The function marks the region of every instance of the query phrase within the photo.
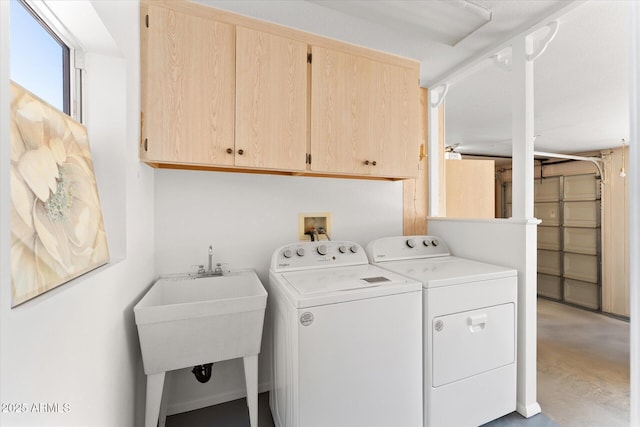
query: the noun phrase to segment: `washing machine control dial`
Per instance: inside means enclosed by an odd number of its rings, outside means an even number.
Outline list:
[[[305,251],[304,248],[299,248],[296,250],[296,254],[300,257],[304,256],[305,255]]]
[[[428,240],[424,240],[423,243],[424,246],[427,247],[430,245],[430,244]]]
[[[321,255],[326,255],[327,253],[327,247],[325,245],[321,245],[317,247],[317,253]]]
[[[346,246],[342,245],[341,244],[338,248],[338,251],[343,254],[347,252],[347,250]]]
[[[437,239],[433,239],[431,243],[434,247],[438,246],[439,245],[439,241]]]
[[[407,239],[406,241],[406,245],[410,248],[414,248],[416,244],[415,240],[413,239]]]
[[[283,254],[284,258],[291,258],[293,254],[294,253],[290,250],[292,249],[285,249],[282,254]]]
[[[350,247],[350,252],[355,254],[356,253],[358,252],[358,247],[354,245]]]

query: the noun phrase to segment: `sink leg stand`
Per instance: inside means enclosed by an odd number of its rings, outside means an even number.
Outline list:
[[[166,423],[168,400],[170,385],[171,385],[172,377],[171,370],[166,373],[164,384],[159,413],[159,422],[158,427],[165,427]]]
[[[165,376],[165,372],[155,374],[147,375],[146,405],[145,418],[145,427],[156,427],[158,422]]]
[[[243,357],[245,377],[247,393],[247,402],[249,410],[250,424],[251,427],[258,427],[258,421],[257,417],[258,407],[258,354],[255,355]]]

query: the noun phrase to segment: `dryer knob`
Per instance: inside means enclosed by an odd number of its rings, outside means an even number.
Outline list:
[[[341,244],[338,248],[339,252],[343,254],[347,252],[347,250],[346,246],[342,245]]]
[[[406,241],[406,245],[410,248],[414,248],[416,244],[414,239],[407,239]]]
[[[305,255],[305,251],[304,248],[299,248],[296,250],[296,254],[300,257],[304,256]]]
[[[428,247],[430,245],[428,240],[424,240],[423,243],[424,246]]]
[[[350,252],[355,254],[356,253],[358,252],[358,247],[356,245],[352,245],[350,248]]]
[[[317,253],[321,255],[326,255],[327,253],[327,247],[325,245],[321,245],[317,247]]]
[[[433,239],[431,243],[434,247],[438,246],[439,245],[439,241],[437,239]]]
[[[285,249],[283,252],[284,259],[285,258],[290,258],[292,257],[293,253],[290,249]]]

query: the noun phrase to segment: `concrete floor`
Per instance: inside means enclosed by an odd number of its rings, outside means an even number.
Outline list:
[[[538,299],[538,400],[544,414],[562,426],[599,427],[629,426],[630,418],[629,354],[630,350],[629,333],[629,323],[621,320],[546,300]]]
[[[538,397],[543,413],[527,419],[514,412],[482,427],[606,427],[629,426],[629,323],[609,317],[542,299],[538,301]],[[245,398],[234,401],[168,417],[166,427],[201,427],[210,426],[243,427],[249,426],[248,413]],[[274,426],[268,405],[268,393],[262,393],[259,397],[259,427],[270,427]]]

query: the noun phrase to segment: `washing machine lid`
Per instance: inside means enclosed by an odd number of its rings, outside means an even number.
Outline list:
[[[451,256],[383,262],[375,264],[390,270],[420,281],[425,288],[433,288],[443,286],[448,286],[515,276],[517,275],[517,270],[509,268]]]
[[[408,292],[421,292],[422,287],[421,283],[385,269],[369,264],[353,266],[325,268],[310,270],[286,272],[281,274],[281,282],[285,291],[296,307],[300,308],[351,301]]]

